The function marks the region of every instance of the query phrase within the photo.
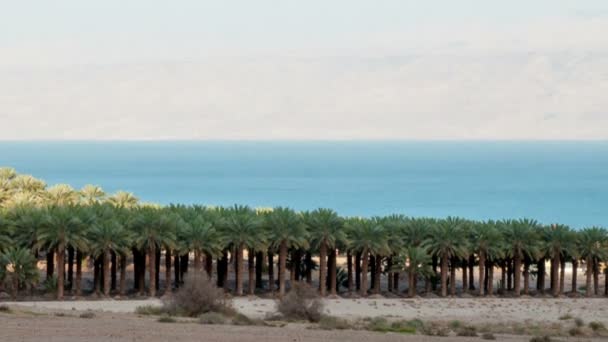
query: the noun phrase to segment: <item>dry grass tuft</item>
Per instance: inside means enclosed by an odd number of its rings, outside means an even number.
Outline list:
[[[321,320],[323,313],[323,303],[316,290],[310,287],[309,285],[301,283],[295,283],[292,287],[291,291],[278,303],[278,311],[286,318],[292,320],[307,320],[311,322],[318,322]]]

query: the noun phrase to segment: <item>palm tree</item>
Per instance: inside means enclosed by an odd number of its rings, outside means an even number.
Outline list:
[[[539,225],[535,220],[523,219],[518,220],[504,221],[501,224],[503,228],[503,232],[506,245],[506,253],[508,257],[513,258],[514,264],[514,289],[516,297],[520,296],[521,280],[521,268],[522,260],[526,257],[534,260],[540,252],[540,245],[536,229]]]
[[[587,228],[580,231],[580,239],[579,250],[581,257],[585,260],[586,266],[586,296],[590,298],[594,294],[598,295],[594,289],[592,292],[592,277],[595,270],[596,269],[595,264],[601,260],[605,260],[608,256],[608,249],[605,247],[608,240],[608,234],[605,229],[597,227],[593,227],[591,228]]]
[[[89,234],[89,241],[91,241],[90,248],[94,256],[101,256],[103,264],[102,268],[104,273],[103,277],[104,281],[103,288],[103,292],[104,296],[109,296],[111,287],[110,284],[110,255],[112,252],[120,255],[125,254],[130,246],[131,238],[130,232],[127,231],[116,217],[111,207],[105,206],[101,206],[97,208],[97,219]],[[124,282],[122,280],[121,285],[120,293],[124,293]]]
[[[304,221],[308,228],[312,242],[312,247],[319,250],[320,255],[319,276],[320,292],[321,296],[325,296],[326,291],[327,257],[329,249],[335,249],[338,242],[346,239],[346,235],[343,229],[343,220],[333,210],[321,208],[309,213],[304,213]],[[336,284],[336,272],[332,272],[330,284]],[[332,294],[335,295],[335,287],[331,287]]]
[[[11,285],[13,299],[16,299],[19,289],[24,286],[30,287],[37,283],[39,274],[38,269],[36,266],[36,260],[29,249],[12,247],[0,254],[0,281],[8,280]]]
[[[236,205],[227,211],[221,221],[222,233],[227,243],[231,244],[235,252],[235,270],[236,278],[235,293],[238,297],[243,295],[243,276],[244,272],[243,261],[243,251],[245,247],[255,245],[260,233],[261,220],[252,209],[246,206],[240,206]]]
[[[279,251],[279,297],[283,297],[285,293],[285,285],[286,263],[288,249],[295,248],[297,249],[309,247],[308,238],[308,233],[300,215],[296,214],[293,210],[287,208],[277,207],[271,212],[265,214],[265,226],[267,230],[270,243],[270,247]]]
[[[135,197],[132,193],[120,191],[113,195],[108,198],[108,202],[116,207],[121,208],[132,208],[136,207],[139,201],[137,197]]]
[[[194,267],[196,271],[200,271],[202,264],[202,255],[214,257],[220,256],[224,243],[222,236],[216,229],[213,221],[209,217],[200,213],[196,213],[178,232],[178,239],[185,250],[194,252]],[[211,277],[210,272],[207,276]]]
[[[157,252],[164,246],[174,246],[176,241],[176,225],[178,221],[174,214],[166,210],[158,209],[151,207],[145,207],[138,210],[135,225],[136,229],[134,241],[135,246],[140,250],[146,251],[149,256],[149,277],[150,281],[149,290],[149,295],[152,297],[156,296],[156,258]]]
[[[504,247],[501,234],[497,227],[496,221],[489,221],[485,223],[478,223],[473,227],[472,236],[472,251],[478,254],[479,262],[479,296],[485,296],[485,268],[488,257],[494,258],[502,254]]]
[[[418,275],[429,279],[434,273],[430,264],[431,262],[431,257],[428,253],[426,248],[417,246],[419,247],[412,247],[406,248],[401,258],[401,262],[397,265],[398,269],[402,269],[408,273],[408,297],[416,297],[416,286]]]
[[[47,203],[57,206],[69,206],[77,204],[79,199],[79,193],[73,189],[70,185],[64,184],[58,184],[47,189]]]
[[[89,205],[89,206],[101,203],[104,199],[106,195],[102,188],[98,186],[92,185],[85,185],[80,191],[81,202],[85,205]]]
[[[76,249],[86,249],[88,242],[86,236],[86,230],[79,217],[75,215],[76,207],[72,206],[54,206],[49,209],[49,221],[42,225],[38,230],[37,243],[37,247],[45,247],[55,251],[57,260],[57,299],[63,299],[64,289],[65,250],[70,246]]]
[[[361,253],[362,266],[361,267],[361,277],[360,296],[367,296],[368,286],[368,279],[367,279],[369,256],[382,254],[389,252],[388,237],[384,227],[378,224],[379,221],[360,218],[353,218],[346,222],[348,233],[348,243],[351,250]]]
[[[447,219],[439,221],[432,229],[429,236],[424,244],[428,249],[430,253],[438,256],[441,260],[441,294],[443,297],[447,296],[447,286],[448,260],[467,255],[468,243],[465,235],[462,229],[463,220],[458,218],[448,217]],[[451,294],[455,296],[455,279],[451,278]],[[452,269],[456,266],[452,264]]]
[[[553,296],[558,296],[563,290],[560,286],[558,274],[561,261],[562,254],[566,253],[573,241],[572,232],[568,226],[555,224],[544,230],[545,234],[544,235],[545,248],[547,253],[551,258],[551,286]]]

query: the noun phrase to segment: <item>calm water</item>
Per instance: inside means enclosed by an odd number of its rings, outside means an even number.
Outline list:
[[[284,205],[303,210],[324,207],[335,208],[340,214],[366,216],[399,213],[416,216],[443,216],[454,215],[478,219],[532,217],[544,222],[562,222],[577,227],[592,225],[608,225],[608,142],[342,142],[338,143],[254,142],[34,142],[26,143],[0,142],[0,165],[11,166],[45,180],[50,184],[69,183],[78,188],[89,183],[101,185],[108,192],[124,189],[133,192],[143,200],[161,203],[194,203],[227,205],[238,203],[260,206]]]

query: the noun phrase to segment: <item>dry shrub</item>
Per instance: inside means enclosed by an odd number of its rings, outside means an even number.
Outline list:
[[[199,317],[199,324],[216,325],[221,325],[226,323],[226,319],[224,315],[220,313],[212,312],[206,312],[208,313],[201,314]]]
[[[478,336],[477,333],[476,328],[473,326],[466,326],[459,328],[457,332],[457,336],[471,337],[475,337]]]
[[[173,296],[164,303],[164,311],[174,315],[182,315],[192,317],[196,317],[204,313],[211,312],[217,312],[229,314],[233,314],[233,310],[230,306],[230,303],[225,299],[223,290],[216,287],[209,279],[207,275],[200,272],[189,273],[185,278],[185,283]]]
[[[539,336],[533,337],[528,341],[533,342],[550,342],[554,341],[548,336],[547,335],[543,336]]]
[[[92,312],[87,312],[80,314],[79,318],[91,319],[95,317],[95,314]]]
[[[481,338],[485,340],[496,340],[496,338],[494,334],[489,332],[487,332],[482,334]]]
[[[12,311],[9,306],[8,306],[4,304],[3,304],[1,305],[0,306],[0,312],[7,313],[11,313]]]
[[[291,290],[278,304],[278,310],[285,318],[293,320],[307,320],[313,322],[320,322],[323,312],[323,304],[316,290],[310,287],[309,285],[301,283],[294,283]]]
[[[168,315],[164,315],[160,317],[159,317],[157,321],[161,323],[175,323],[177,322],[176,319]]]
[[[245,315],[239,313],[233,317],[232,322],[233,325],[248,326],[260,325],[264,325],[264,323],[262,320],[250,318]]]
[[[332,316],[323,316],[319,323],[319,328],[323,330],[341,330],[350,329],[352,328],[349,322],[346,320]]]
[[[144,315],[161,315],[166,312],[165,311],[163,307],[152,305],[147,305],[143,306],[138,306],[135,311],[137,314]]]
[[[594,321],[589,323],[589,327],[594,331],[606,330],[606,328],[604,324],[602,322],[598,322]]]
[[[580,318],[576,318],[574,322],[577,327],[580,327],[584,326],[584,321]]]

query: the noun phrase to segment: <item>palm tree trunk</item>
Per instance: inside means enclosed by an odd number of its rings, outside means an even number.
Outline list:
[[[599,261],[595,258],[594,257],[592,269],[593,271],[594,291],[594,295],[599,295]]]
[[[262,251],[260,251],[256,253],[255,260],[256,264],[255,266],[256,274],[255,287],[259,289],[263,289],[263,284],[262,280],[263,276],[263,271],[264,255]]]
[[[438,261],[438,257],[437,255],[433,255],[432,258],[432,268],[434,273],[437,274]],[[436,281],[435,283],[434,281],[432,284],[432,290],[435,291],[436,291],[437,285]],[[447,279],[446,277],[446,281],[447,283]],[[447,296],[447,291],[446,294]]]
[[[126,295],[126,288],[127,266],[127,257],[125,253],[121,253],[120,256],[120,275],[119,292],[121,297],[127,296]]]
[[[573,258],[572,261],[572,277],[571,282],[572,280],[571,287],[571,291],[573,294],[577,293],[577,274],[578,264],[578,260],[577,258]]]
[[[514,287],[515,296],[518,297],[521,295],[521,256],[517,254],[514,257],[513,263]]]
[[[111,290],[116,290],[117,280],[117,256],[116,254],[113,250],[110,255],[111,257],[111,268],[110,266],[111,272]]]
[[[593,293],[592,289],[592,285],[593,265],[593,261],[591,257],[587,257],[586,262],[586,297],[592,297]]]
[[[152,298],[156,296],[156,280],[155,282],[156,276],[156,246],[152,243],[149,248],[149,294]]]
[[[241,244],[236,247],[235,269],[236,277],[235,296],[243,296],[243,277],[244,273],[243,256],[243,252],[244,246],[245,245]]]
[[[103,275],[104,280],[103,291],[104,296],[108,297],[110,293],[111,286],[110,269],[110,252],[106,250],[102,253],[103,267],[102,265],[104,277]]]
[[[201,270],[202,259],[202,255],[200,251],[199,250],[195,250],[194,253],[194,268],[195,272],[197,272]]]
[[[158,291],[160,288],[160,266],[161,254],[161,250],[159,247],[155,252],[155,275],[154,279],[155,283],[155,289]]]
[[[174,278],[174,285],[176,289],[179,288],[180,282],[180,257],[178,252],[176,252],[173,258]]]
[[[59,246],[56,253],[57,255],[57,299],[62,301],[64,294],[64,266],[65,268],[64,262],[65,250],[63,246]]]
[[[330,253],[329,255],[330,265],[329,279],[330,295],[332,296],[336,296],[337,294],[337,253],[335,248],[333,248]]]
[[[474,255],[470,255],[468,262],[469,272],[469,290],[474,291],[475,289],[475,280],[474,271],[475,257]]]
[[[462,283],[463,293],[468,293],[468,273],[467,275],[468,267],[468,258],[463,260],[462,273]]]
[[[375,258],[375,263],[376,263],[375,267],[374,280],[374,284],[373,293],[375,294],[379,294],[380,292],[381,284],[382,263],[382,257],[378,255]]]
[[[269,249],[268,254],[268,276],[269,282],[268,286],[271,293],[274,293],[276,286],[275,288],[274,268],[274,255]]]
[[[348,289],[349,293],[352,293],[353,291],[354,286],[353,281],[353,264],[352,255],[350,251],[348,251],[347,254],[347,277]]]
[[[375,288],[375,279],[376,269],[375,271],[376,264],[375,260],[376,260],[375,256],[370,253],[369,260],[370,274],[371,280],[370,278],[371,283],[370,286],[372,293]]]
[[[139,290],[139,277],[140,273],[139,268],[140,264],[139,263],[139,252],[136,248],[132,248],[133,261],[134,277],[133,289],[135,290]]]
[[[356,252],[355,257],[355,288],[358,292],[361,288],[361,252]]]
[[[488,296],[493,296],[494,291],[493,288],[493,282],[494,270],[494,266],[492,262],[489,263],[488,276],[488,281],[487,292]]]
[[[446,298],[447,294],[447,286],[448,266],[448,257],[447,255],[443,255],[441,259],[441,296]]]
[[[68,289],[71,291],[73,288],[73,282],[74,284],[73,277],[73,270],[74,262],[75,252],[73,247],[68,247],[68,264],[67,281]]]
[[[286,288],[286,283],[285,278],[286,270],[287,246],[286,242],[282,241],[279,247],[279,297],[282,299],[286,292],[285,286]]]
[[[146,253],[143,249],[139,254],[139,278],[138,276],[139,283],[138,287],[139,291],[139,295],[143,296],[145,291],[145,284],[146,262]]]
[[[511,290],[513,289],[514,261],[515,260],[508,260],[507,263],[507,290]]]
[[[452,257],[450,264],[450,295],[455,297],[456,293],[456,258]]]
[[[311,252],[307,252],[305,257],[306,265],[306,281],[308,284],[312,284],[312,269],[313,267],[312,256]]]
[[[320,255],[319,276],[319,280],[320,294],[323,298],[326,294],[326,283],[327,261],[327,246],[325,242],[326,241],[323,241],[320,246]]]
[[[479,256],[479,296],[483,296],[485,295],[484,291],[485,277],[485,269],[486,271],[485,262],[485,253],[482,251],[480,251]]]
[[[552,295],[556,297],[559,293],[559,270],[560,258],[559,253],[554,253],[554,254],[551,261],[551,283]]]
[[[506,292],[507,286],[507,270],[506,261],[503,261],[500,267],[501,267],[501,277],[500,290],[504,292]]]
[[[566,263],[565,258],[560,258],[560,275],[559,288],[558,295],[563,295],[564,291],[565,283],[565,265]]]
[[[526,257],[524,260],[524,269],[523,273],[524,281],[524,287],[523,291],[524,295],[528,295],[529,293],[529,289],[530,271],[529,273],[530,266],[530,262],[529,258]]]
[[[47,264],[46,271],[46,279],[49,280],[53,277],[54,273],[54,262],[55,254],[54,250],[48,250],[46,256],[46,260]]]
[[[93,262],[94,266],[94,270],[93,271],[94,277],[93,281],[94,285],[94,293],[99,296],[102,287],[100,283],[101,281],[101,277],[100,272],[101,274],[101,269],[99,257],[95,258]]]
[[[367,296],[368,280],[367,278],[368,268],[369,259],[368,252],[366,251],[362,253],[361,258],[362,262],[361,269],[361,278],[360,291],[360,295],[363,297]]]
[[[395,292],[399,293],[399,279],[400,273],[398,272],[394,272],[392,282],[393,280],[393,288]]]
[[[416,274],[415,267],[411,265],[409,273],[408,274],[408,296],[411,297],[415,297],[416,295],[416,283],[415,285]]]
[[[205,270],[209,279],[211,280],[212,279],[213,263],[213,258],[211,254],[207,253],[205,253]]]
[[[76,296],[81,296],[82,294],[81,284],[82,280],[82,253],[79,249],[76,252],[76,273],[75,286]]]
[[[228,266],[229,262],[228,255],[228,251],[224,250],[221,262],[222,264],[222,273],[221,282],[223,287],[225,291],[228,291],[228,274],[229,270]]]
[[[301,276],[300,272],[301,268],[301,251],[300,249],[296,249],[293,253],[293,268],[292,273],[294,274],[292,278],[294,279],[292,280],[297,282],[300,280]]]
[[[255,291],[255,251],[253,248],[249,248],[248,251],[248,294],[250,295],[254,295]]]
[[[172,260],[172,253],[171,251],[168,247],[165,252],[165,293],[167,293],[171,291],[172,287],[172,278],[171,274]]]
[[[541,258],[538,263],[538,289],[542,295],[543,294],[544,294],[546,286],[545,279],[546,281],[546,267],[545,258]]]

